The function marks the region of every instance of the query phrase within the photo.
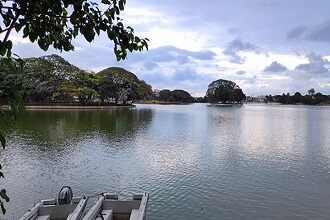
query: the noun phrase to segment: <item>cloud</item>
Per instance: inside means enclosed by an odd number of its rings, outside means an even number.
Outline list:
[[[301,64],[296,67],[295,70],[303,72],[311,75],[311,76],[319,75],[330,76],[326,74],[329,73],[329,67],[328,67],[330,63],[329,61],[323,58],[319,55],[316,55],[315,53],[311,53],[307,55],[308,61],[309,62],[305,64]]]
[[[312,30],[307,34],[306,39],[308,40],[315,41],[326,42],[330,42],[330,20],[329,20],[318,26]]]
[[[154,49],[150,49],[150,50],[146,52],[138,53],[131,54],[128,61],[136,62],[139,61],[145,61],[146,56],[147,58],[155,62],[177,62],[181,64],[187,63],[191,60],[189,59],[195,60],[199,60],[203,61],[214,60],[217,54],[210,50],[192,51],[187,50],[174,47],[175,46],[162,46],[164,47],[159,47]]]
[[[320,55],[319,55],[312,52],[306,55],[307,61],[308,62],[297,65],[293,70],[288,70],[285,76],[289,78],[277,82],[278,87],[289,92],[293,93],[297,91],[304,92],[308,89],[312,87],[316,89],[317,91],[321,91],[327,93],[330,91],[328,87],[322,87],[321,85],[328,80],[330,75],[329,66],[329,61],[324,58]],[[328,92],[325,91],[328,90]]]
[[[205,91],[209,83],[216,79],[211,75],[209,75],[189,67],[184,67],[178,66],[174,69],[156,68],[152,71],[148,72],[142,72],[138,75],[148,83],[152,84],[153,89],[162,89],[166,88],[171,89],[182,89],[188,91],[189,93],[201,96],[205,95]]]
[[[175,81],[180,81],[193,80],[199,80],[201,79],[201,76],[200,75],[196,73],[196,71],[190,68],[179,68],[178,70],[177,68],[171,78],[172,79]],[[203,76],[202,76],[203,79],[205,77]]]
[[[286,67],[278,62],[277,61],[273,61],[271,64],[264,69],[264,72],[275,73],[283,72],[287,70],[287,67]]]
[[[248,42],[244,42],[238,39],[235,39],[228,44],[226,49],[223,52],[224,55],[227,55],[232,63],[242,64],[246,61],[245,57],[244,57],[240,55],[239,54],[240,51],[251,51],[259,53],[259,50],[260,48],[253,44]]]
[[[317,42],[330,42],[330,20],[329,20],[317,25],[311,26],[300,25],[289,31],[287,35],[287,39],[290,40],[305,40]]]
[[[235,73],[238,75],[242,75],[246,74],[246,71],[244,71],[240,70]]]
[[[189,56],[185,55],[178,55],[177,58],[178,63],[181,64],[185,64],[189,62],[190,61]]]
[[[144,67],[148,70],[150,70],[150,71],[159,66],[158,65],[158,64],[152,61],[149,60],[144,63]]]
[[[290,40],[296,40],[301,38],[304,33],[305,35],[305,33],[307,29],[305,26],[301,25],[289,31],[287,35],[287,39]]]
[[[139,74],[139,77],[145,81],[150,84],[156,85],[160,83],[164,83],[166,85],[169,79],[168,76],[167,76],[161,72],[157,72],[155,71],[153,72],[143,72]]]
[[[255,84],[257,81],[258,78],[255,74],[254,76],[246,78],[245,81],[249,83],[250,84]]]

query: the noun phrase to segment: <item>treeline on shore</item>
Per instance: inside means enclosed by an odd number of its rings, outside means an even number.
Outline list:
[[[179,89],[172,90],[166,89],[153,91],[152,86],[140,79],[133,73],[118,67],[110,67],[98,72],[90,72],[82,70],[67,61],[58,55],[50,55],[37,58],[30,58],[24,59],[23,64],[14,62],[8,66],[0,68],[0,104],[5,103],[6,95],[14,93],[20,94],[27,105],[116,105],[120,104],[125,105],[134,102],[173,104],[190,103],[200,102],[201,103],[225,103],[223,104],[250,102],[275,102],[283,104],[305,104],[309,105],[330,104],[330,96],[317,92],[312,87],[305,96],[298,92],[293,95],[283,93],[282,95],[268,95],[263,97],[262,100],[254,97],[246,97],[241,88],[235,83],[228,80],[220,79],[210,83],[204,97],[193,97],[186,91]]]
[[[306,95],[302,95],[300,92],[296,92],[294,95],[290,95],[290,93],[284,93],[281,95],[273,95],[275,96],[270,95],[266,95],[263,102],[267,103],[271,102],[275,102],[283,104],[298,104],[311,105],[330,104],[330,97],[329,95],[325,95],[319,92],[314,92],[316,91],[312,88],[308,90]]]
[[[0,93],[0,103],[5,99],[3,94],[7,94],[17,92],[21,95],[27,104],[34,104],[41,105],[50,104],[73,105],[71,104],[92,105],[112,105],[125,104],[139,100],[146,101],[156,100],[161,102],[178,103],[192,103],[198,101],[187,92],[179,89],[171,91],[166,89],[156,92],[153,91],[151,86],[144,81],[139,79],[135,74],[119,67],[111,67],[96,73],[84,71],[73,65],[58,55],[50,55],[37,58],[28,58],[23,60],[23,64],[15,63],[0,69],[0,89],[2,96]]]
[[[86,105],[90,105],[97,102],[104,104],[111,103],[116,104],[120,103],[125,104],[127,100],[145,99],[152,95],[152,90],[151,86],[142,80],[140,80],[132,73],[121,68],[114,67],[108,68],[97,73],[84,71],[74,66],[58,55],[51,55],[38,58],[29,58],[25,59],[22,66],[15,63],[0,70],[0,90],[6,93],[10,93],[16,91],[21,95],[27,103],[39,104],[52,103],[78,103]]]

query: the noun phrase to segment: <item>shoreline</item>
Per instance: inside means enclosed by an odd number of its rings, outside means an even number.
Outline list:
[[[138,104],[145,104],[160,105],[184,105],[198,103],[196,102],[190,102],[192,103],[186,102],[174,102],[158,101],[138,101],[133,103]]]
[[[25,108],[27,110],[73,110],[77,109],[82,110],[88,110],[107,109],[117,109],[130,108],[134,108],[137,106],[135,105],[125,105],[99,106],[87,106],[71,105],[73,106],[67,105],[26,105]],[[9,107],[1,106],[0,108],[4,109]]]

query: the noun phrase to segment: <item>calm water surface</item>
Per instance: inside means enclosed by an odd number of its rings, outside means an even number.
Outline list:
[[[149,192],[151,196],[148,208],[148,219],[330,219],[330,107],[249,105],[239,108],[229,108],[211,107],[201,104],[175,106],[139,105],[135,109],[115,110],[69,110],[27,111],[17,125],[8,131],[8,147],[0,152],[0,157],[6,177],[1,186],[8,190],[11,200],[7,205],[8,212],[7,219],[17,219],[34,203],[43,198],[55,198],[62,185],[71,185],[76,195],[91,195],[106,191],[119,193],[122,198],[129,198],[133,192]]]

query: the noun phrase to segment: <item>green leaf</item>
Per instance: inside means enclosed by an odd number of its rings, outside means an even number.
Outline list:
[[[94,39],[95,33],[92,26],[91,25],[87,25],[82,31],[82,33],[87,41],[90,42]]]
[[[0,205],[2,213],[5,214],[6,212],[6,210],[2,201],[0,201]]]
[[[8,127],[8,121],[7,121],[5,113],[1,110],[0,111],[0,117],[3,122],[4,120],[4,122]],[[0,168],[1,170],[1,166]]]
[[[17,92],[15,92],[9,95],[9,99],[8,104],[10,108],[10,112],[13,120],[17,120],[18,113],[26,109],[24,105],[22,96]]]
[[[48,50],[49,46],[48,44],[39,39],[38,42],[39,47],[43,50],[46,51]]]
[[[16,32],[19,32],[24,25],[25,24],[18,23],[20,24],[16,24],[15,27]]]
[[[124,2],[123,1],[119,1],[119,8],[122,12],[124,9]]]
[[[11,51],[13,45],[11,40],[9,40],[6,42],[6,46],[9,51]]]
[[[9,202],[9,198],[7,194],[5,189],[2,189],[0,192],[0,194],[1,198],[2,198],[7,202]]]
[[[4,147],[5,149],[6,143],[6,141],[4,136],[1,130],[0,131],[0,141],[3,149]]]

